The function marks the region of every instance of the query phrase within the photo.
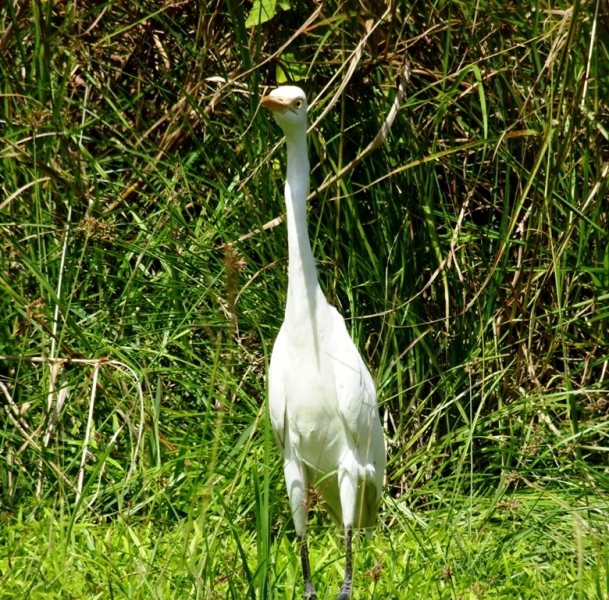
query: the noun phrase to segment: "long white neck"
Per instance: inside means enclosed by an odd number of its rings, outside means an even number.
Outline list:
[[[308,317],[315,318],[316,302],[321,292],[318,282],[316,268],[307,231],[306,214],[306,200],[309,188],[309,166],[306,139],[306,126],[286,133],[287,155],[287,169],[285,195],[287,218],[289,259],[288,274],[289,279],[286,312],[286,319],[294,318],[300,321]]]

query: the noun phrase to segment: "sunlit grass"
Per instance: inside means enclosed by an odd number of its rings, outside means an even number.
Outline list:
[[[481,3],[399,4],[385,14],[328,4],[284,53],[274,56],[317,8],[294,4],[258,27],[245,27],[250,5],[138,2],[8,3],[1,6],[0,302],[0,393],[5,407],[0,440],[0,596],[10,598],[297,598],[302,596],[301,572],[277,452],[266,416],[264,383],[268,357],[281,320],[287,284],[285,226],[263,227],[282,214],[285,155],[276,129],[258,109],[263,86],[275,83],[276,68],[302,76],[317,119],[350,74],[343,95],[310,135],[313,192],[371,142],[387,116],[406,55],[412,70],[407,96],[381,148],[310,202],[309,225],[322,286],[343,314],[376,379],[388,446],[387,493],[374,540],[358,540],[354,598],[568,598],[605,600],[609,594],[607,490],[609,271],[607,88],[609,68],[607,17],[595,4],[508,6]],[[342,537],[319,508],[312,517],[310,544],[315,583],[321,598],[336,595],[343,572]],[[368,31],[356,68],[346,62]],[[323,87],[344,63],[345,67],[324,93]]]

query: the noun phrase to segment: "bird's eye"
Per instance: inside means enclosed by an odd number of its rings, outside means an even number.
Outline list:
[[[303,102],[301,99],[297,99],[294,103],[294,107],[297,109],[299,109],[303,106]]]

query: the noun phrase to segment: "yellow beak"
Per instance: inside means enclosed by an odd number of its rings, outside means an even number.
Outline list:
[[[273,112],[278,112],[283,113],[287,110],[291,109],[290,104],[290,100],[285,99],[280,97],[272,97],[267,95],[262,97],[261,101],[261,105],[265,108]]]

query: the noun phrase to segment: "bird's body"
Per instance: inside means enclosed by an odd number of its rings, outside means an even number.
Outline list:
[[[382,484],[384,461],[384,443],[376,406],[374,384],[347,332],[344,321],[338,312],[321,297],[316,313],[317,334],[313,341],[308,331],[292,337],[291,333],[303,327],[303,322],[291,328],[290,321],[285,321],[275,344],[271,361],[270,377],[271,381],[270,396],[272,425],[281,446],[299,467],[298,476],[317,488],[333,520],[343,525],[343,509],[340,496],[339,473],[342,469],[362,487],[359,496],[359,505],[352,508],[352,526],[368,528],[374,525]]]
[[[319,285],[306,225],[306,200],[309,184],[309,167],[306,143],[306,99],[301,89],[285,85],[263,98],[263,106],[271,110],[286,136],[288,160],[285,194],[288,232],[288,290],[284,321],[273,348],[269,373],[269,397],[271,422],[276,439],[284,458],[284,471],[296,532],[300,539],[306,599],[315,599],[316,595],[311,581],[307,547],[305,542],[309,487],[316,487],[332,518],[345,527],[347,567],[339,600],[349,599],[351,592],[351,537],[353,528],[366,528],[368,533],[374,524],[381,496],[385,459],[385,449],[373,380],[347,331],[343,317],[327,301]]]

